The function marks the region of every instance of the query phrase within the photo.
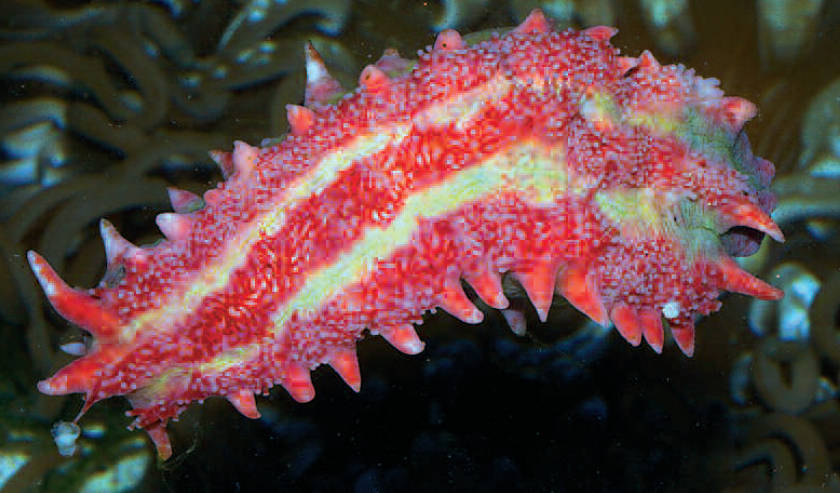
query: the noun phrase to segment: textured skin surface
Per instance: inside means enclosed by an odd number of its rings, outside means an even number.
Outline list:
[[[94,336],[86,354],[38,385],[47,394],[85,393],[87,405],[114,395],[126,395],[134,407],[135,426],[146,428],[164,458],[172,453],[164,426],[192,401],[223,394],[246,416],[259,417],[253,397],[279,383],[301,403],[315,397],[308,373],[327,362],[357,391],[361,383],[355,348],[365,329],[383,336],[404,353],[415,354],[423,347],[412,326],[424,312],[438,306],[467,322],[477,323],[484,317],[462,291],[464,279],[488,305],[503,310],[515,331],[522,332],[522,317],[508,309],[499,274],[509,271],[522,285],[543,320],[556,293],[601,324],[612,324],[635,346],[644,338],[657,352],[663,350],[663,321],[684,353],[693,354],[694,318],[717,310],[722,290],[777,300],[783,293],[742,271],[729,255],[752,254],[765,232],[781,242],[784,237],[768,215],[775,203],[769,188],[773,164],[752,155],[741,126],[756,113],[751,102],[723,96],[714,80],[703,80],[681,66],[661,67],[647,51],[638,58],[620,57],[608,40],[616,31],[603,27],[557,33],[537,10],[521,26],[504,35],[468,47],[455,31],[445,31],[415,63],[391,51],[361,73],[359,88],[346,94],[329,75],[315,50],[307,46],[307,107],[289,106],[290,134],[274,145],[260,149],[237,142],[232,153],[213,153],[228,178],[201,199],[179,189],[170,191],[175,212],[157,217],[167,241],[143,249],[127,242],[104,220],[101,227],[108,258],[108,272],[99,287],[87,290],[68,288],[37,253],[29,252],[31,266],[56,311]]]

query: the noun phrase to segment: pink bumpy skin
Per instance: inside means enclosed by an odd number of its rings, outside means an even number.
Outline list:
[[[310,45],[306,47],[308,78],[305,107],[288,105],[290,133],[274,145],[259,149],[237,141],[232,152],[213,152],[227,179],[201,198],[181,190],[170,190],[174,211],[156,218],[166,240],[154,246],[136,247],[121,237],[107,220],[100,225],[109,264],[103,281],[95,289],[70,289],[37,253],[28,253],[31,265],[54,309],[93,336],[88,352],[37,386],[45,394],[85,393],[86,407],[110,396],[125,395],[133,405],[134,426],[147,429],[163,458],[172,454],[165,426],[193,401],[222,394],[246,417],[259,417],[254,398],[279,383],[299,402],[315,397],[309,371],[327,363],[356,391],[361,384],[355,346],[367,330],[411,355],[424,349],[413,327],[425,311],[438,307],[471,324],[484,318],[462,289],[463,280],[492,308],[508,309],[499,274],[509,272],[523,287],[543,321],[556,294],[602,325],[612,324],[634,346],[644,339],[660,353],[666,326],[684,354],[693,354],[695,317],[718,310],[721,291],[733,291],[765,299],[780,299],[784,293],[741,270],[729,255],[752,254],[765,233],[782,242],[783,234],[769,217],[775,201],[769,190],[773,164],[753,155],[742,127],[757,111],[747,100],[724,96],[714,79],[702,79],[683,66],[660,66],[650,53],[623,58],[608,41],[617,31],[606,27],[556,33],[540,11],[534,11],[522,25],[469,47],[455,31],[446,31],[414,62],[391,50],[361,73],[358,89],[345,93]],[[523,331],[521,315],[505,312],[518,331]]]

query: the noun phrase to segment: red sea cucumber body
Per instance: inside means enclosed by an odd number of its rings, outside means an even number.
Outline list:
[[[742,271],[729,255],[752,254],[764,232],[781,241],[783,235],[768,216],[775,202],[768,188],[773,164],[752,155],[741,126],[756,113],[751,102],[724,96],[714,80],[704,80],[681,66],[660,66],[648,52],[637,58],[621,57],[609,43],[613,28],[555,32],[538,10],[510,33],[468,47],[455,31],[445,31],[415,63],[390,51],[361,73],[359,88],[345,95],[311,47],[307,47],[307,107],[289,106],[290,134],[274,146],[256,149],[238,141],[232,153],[214,153],[228,179],[201,199],[185,191],[169,190],[176,213],[161,214],[156,221],[168,240],[142,249],[127,242],[104,220],[101,228],[108,259],[107,274],[98,288],[70,289],[37,253],[29,252],[31,266],[56,311],[94,336],[89,352],[38,385],[47,394],[85,393],[87,405],[114,395],[126,395],[134,407],[135,426],[147,429],[164,458],[172,453],[164,426],[192,401],[222,394],[246,416],[258,417],[254,396],[279,383],[299,402],[315,397],[308,373],[318,365],[328,363],[356,391],[361,383],[355,347],[366,328],[411,355],[424,348],[413,327],[424,311],[439,307],[472,324],[484,317],[462,290],[462,279],[491,307],[508,309],[499,274],[509,271],[522,286],[544,321],[555,292],[600,324],[611,324],[634,346],[643,338],[658,352],[663,348],[663,322],[686,355],[693,353],[694,317],[718,310],[720,291],[735,291],[766,299],[779,299],[783,293]]]

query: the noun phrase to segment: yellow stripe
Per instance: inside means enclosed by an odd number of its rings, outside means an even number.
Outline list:
[[[295,296],[273,316],[273,334],[276,340],[282,335],[292,314],[297,313],[302,316],[313,315],[348,286],[364,281],[372,272],[375,260],[390,258],[397,249],[408,245],[418,229],[418,219],[445,216],[468,204],[498,196],[502,192],[515,192],[533,206],[548,205],[569,194],[583,195],[587,192],[581,183],[569,183],[563,150],[544,148],[533,142],[524,142],[490,157],[482,164],[459,172],[446,182],[424,190],[408,198],[402,211],[387,228],[373,227],[367,229],[363,238],[333,264],[311,273]],[[236,348],[215,360],[200,365],[201,372],[222,372],[244,360],[256,357],[261,343],[255,343],[249,348]]]
[[[281,193],[270,212],[259,218],[240,235],[231,239],[217,261],[206,267],[187,281],[188,287],[180,296],[174,292],[167,304],[157,309],[149,310],[135,317],[130,324],[121,330],[121,340],[125,342],[132,341],[138,333],[151,335],[159,328],[173,327],[199,306],[204,298],[224,289],[228,284],[231,273],[243,266],[248,257],[247,253],[260,238],[260,231],[271,237],[281,230],[287,221],[286,214],[300,202],[333,185],[343,171],[347,169],[358,159],[381,151],[390,145],[398,146],[415,125],[444,127],[454,120],[462,127],[480,116],[481,109],[489,103],[502,97],[510,87],[508,80],[498,76],[482,86],[430,107],[418,115],[416,120],[372,128],[370,132],[351,141],[347,145],[328,154],[307,174],[298,178]]]
[[[394,126],[391,132],[374,133],[356,139],[347,146],[328,155],[308,174],[299,178],[285,190],[270,211],[261,217],[251,226],[244,229],[243,233],[231,239],[223,253],[214,264],[209,265],[188,281],[188,289],[180,296],[173,295],[169,303],[156,310],[149,310],[135,317],[130,325],[121,330],[122,341],[132,341],[136,333],[146,333],[142,327],[172,327],[198,307],[203,299],[215,292],[223,290],[228,284],[230,275],[245,264],[248,258],[247,253],[260,238],[260,231],[270,236],[276,234],[286,222],[286,213],[304,200],[328,187],[335,182],[342,171],[350,167],[355,160],[362,156],[379,152],[391,144],[400,142],[407,134],[408,126]]]
[[[483,85],[472,90],[455,96],[439,104],[430,107],[416,118],[411,124],[421,129],[430,126],[445,126],[451,122],[455,122],[455,128],[460,131],[470,126],[481,114],[489,101],[499,101],[511,88],[510,81],[498,75]]]
[[[453,175],[451,179],[408,197],[400,214],[386,228],[370,227],[351,250],[340,257],[337,262],[312,273],[298,292],[274,317],[274,335],[280,335],[292,312],[315,313],[339,292],[348,286],[368,277],[376,260],[390,258],[397,249],[408,245],[418,229],[418,219],[445,216],[468,204],[483,200],[505,190],[516,191],[534,205],[551,203],[567,192],[567,181],[561,152],[549,153],[529,142],[490,157],[482,165],[470,168]]]

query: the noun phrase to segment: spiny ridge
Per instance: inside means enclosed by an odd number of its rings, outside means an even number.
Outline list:
[[[198,196],[191,192],[173,187],[168,187],[167,191],[174,211],[179,214],[187,214],[199,210],[204,207],[204,201]]]
[[[638,323],[642,329],[644,337],[649,346],[657,353],[661,353],[663,348],[664,340],[664,335],[661,312],[655,309],[645,307],[639,310],[638,315]]]
[[[80,290],[69,287],[43,258],[34,251],[28,251],[27,257],[33,272],[54,309],[63,317],[70,322],[84,328],[94,336],[104,339],[114,338],[120,326],[118,317],[105,308],[98,299]]]
[[[286,367],[286,372],[281,378],[281,384],[296,402],[303,403],[311,401],[315,396],[315,390],[311,381],[310,370],[296,363],[289,363]]]
[[[467,323],[480,323],[483,319],[483,314],[472,302],[467,296],[460,285],[460,278],[456,275],[451,275],[447,277],[438,302],[438,306],[454,316]]]
[[[473,289],[482,300],[490,306],[497,309],[504,309],[508,307],[509,303],[508,299],[505,297],[500,278],[498,274],[493,274],[485,267],[484,269],[470,273],[466,273],[462,275],[464,279]]]
[[[601,325],[608,325],[607,309],[598,290],[597,273],[584,264],[579,262],[570,264],[562,269],[558,275],[556,285],[557,292],[565,298],[576,308]]]
[[[331,76],[321,56],[314,47],[311,42],[307,42],[305,46],[306,72],[307,77],[304,98],[306,107],[318,111],[328,106],[339,97],[346,92],[335,78]]]
[[[360,391],[362,381],[360,371],[358,360],[355,348],[334,349],[332,355],[326,363],[333,368],[350,388],[356,392]]]
[[[612,309],[610,313],[610,317],[615,326],[618,331],[631,345],[636,346],[640,344],[643,331],[638,311],[624,302],[618,302]]]
[[[739,203],[735,200],[731,200],[727,204],[720,205],[717,211],[724,225],[723,232],[735,226],[742,226],[763,232],[779,242],[785,242],[784,235],[776,223],[757,204],[750,202],[746,202]]]
[[[400,351],[408,355],[413,355],[418,354],[423,350],[424,344],[419,338],[414,328],[410,325],[403,325],[384,328],[379,331],[379,334],[389,342],[393,346]]]
[[[724,290],[748,295],[759,299],[768,300],[779,300],[784,296],[784,292],[770,285],[750,274],[743,269],[731,258],[727,256],[722,256],[715,260],[714,265],[720,274],[719,287]]]
[[[290,104],[286,104],[287,118],[289,122],[292,136],[300,136],[306,134],[313,124],[315,118],[315,114],[311,109],[301,106]]]
[[[545,261],[536,263],[528,269],[519,269],[513,274],[522,285],[524,289],[535,308],[541,321],[545,322],[548,317],[548,312],[551,306],[557,277],[558,262]]]
[[[135,258],[144,256],[143,250],[122,237],[110,221],[103,218],[100,221],[100,235],[103,241],[107,262],[109,266],[116,264],[121,259],[128,257],[133,257]]]
[[[258,412],[253,392],[245,389],[241,389],[239,390],[227,395],[227,398],[242,415],[252,419],[256,419],[260,417],[260,413]]]

